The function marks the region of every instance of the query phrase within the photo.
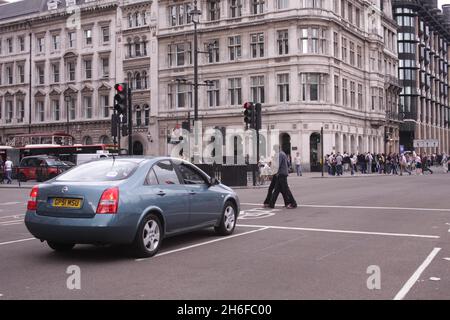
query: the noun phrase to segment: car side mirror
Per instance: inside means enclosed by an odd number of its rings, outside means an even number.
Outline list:
[[[211,186],[220,184],[219,180],[214,177],[211,177],[210,180],[210,184]]]

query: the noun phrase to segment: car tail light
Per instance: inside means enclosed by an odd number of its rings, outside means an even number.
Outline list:
[[[34,186],[31,191],[30,194],[30,198],[27,205],[27,210],[36,211],[37,207],[38,188],[38,186]]]
[[[96,213],[99,214],[113,214],[117,213],[119,197],[119,191],[117,187],[113,187],[115,188],[110,188],[105,190],[102,195],[99,202]]]

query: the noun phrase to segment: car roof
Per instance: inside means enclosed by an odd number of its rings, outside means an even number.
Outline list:
[[[55,156],[45,155],[34,155],[32,156],[27,156],[22,158],[22,160],[25,159],[33,158],[48,159],[59,159],[59,158]]]

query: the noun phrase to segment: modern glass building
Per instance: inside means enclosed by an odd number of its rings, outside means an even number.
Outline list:
[[[444,6],[443,12],[437,8],[437,0],[393,0],[393,6],[394,16],[399,26],[398,35],[399,77],[403,89],[400,95],[400,110],[403,117],[403,122],[400,127],[400,145],[404,146],[405,150],[412,150],[429,153],[442,152],[449,152],[450,147],[449,134],[450,111],[449,100],[449,61],[450,29],[450,6]],[[414,139],[435,139],[439,141],[439,146],[431,148],[414,148]]]

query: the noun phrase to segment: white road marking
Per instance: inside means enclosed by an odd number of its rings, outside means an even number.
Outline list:
[[[2,224],[6,224],[14,222],[18,222],[22,223],[24,221],[18,220],[11,220],[7,221],[0,221],[0,226]]]
[[[14,215],[6,216],[2,216],[1,215],[0,220],[2,219],[9,218],[18,218],[16,219],[22,218],[26,215],[24,214],[18,214]]]
[[[446,257],[444,258],[443,259],[443,260],[450,261],[450,257]]]
[[[442,248],[434,248],[432,251],[425,260],[414,273],[405,284],[402,288],[397,294],[394,298],[394,300],[402,300],[413,286],[419,278],[420,276],[427,267],[438,253],[441,249]]]
[[[438,277],[430,277],[430,280],[433,281],[439,281],[442,280]]]
[[[334,208],[357,209],[362,209],[385,210],[399,210],[422,211],[435,211],[450,212],[450,208],[435,209],[437,208],[417,208],[395,207],[381,207],[359,206],[349,206],[327,205],[313,205],[299,204],[298,207],[302,207],[323,208]],[[258,206],[262,207],[262,204],[254,203],[241,203],[241,205],[245,205]],[[276,207],[285,207],[282,205],[276,205]]]
[[[10,205],[19,204],[22,202],[7,202],[3,203],[0,203],[0,205]]]
[[[0,243],[0,246],[3,245],[11,244],[21,242],[32,240],[33,240],[37,239],[33,237],[34,238],[28,238],[16,240],[13,241],[3,242]]]
[[[0,226],[5,226],[16,225],[23,224],[23,222],[14,222],[12,223],[0,223]]]
[[[246,232],[225,237],[220,238],[196,244],[181,248],[168,251],[155,255],[153,258],[156,257],[165,255],[173,253],[190,249],[208,244],[233,238],[249,234],[256,232],[261,231],[268,229],[268,227],[262,227],[262,228],[255,230],[253,230]],[[141,259],[137,259],[134,261],[144,261],[152,258],[139,258]]]
[[[374,232],[364,231],[345,230],[327,229],[310,228],[294,227],[276,226],[254,225],[244,224],[240,224],[236,226],[243,227],[248,227],[257,228],[266,227],[272,229],[291,230],[320,232],[339,233],[355,234],[374,235],[404,237],[429,238],[436,239],[440,238],[440,236],[430,235],[409,234],[395,233]]]

